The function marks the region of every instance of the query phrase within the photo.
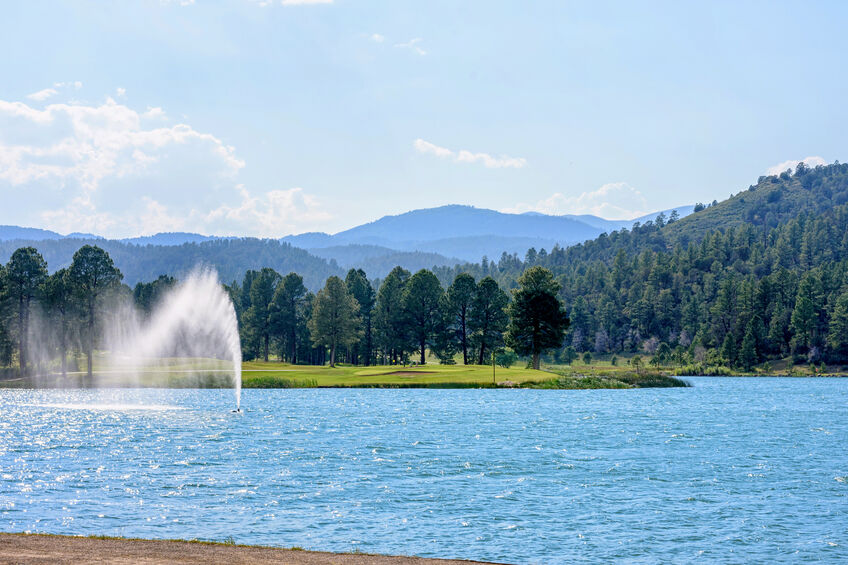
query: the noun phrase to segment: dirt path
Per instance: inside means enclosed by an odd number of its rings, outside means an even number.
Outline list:
[[[0,564],[30,565],[35,564],[148,564],[200,564],[225,563],[229,565],[266,564],[311,565],[472,565],[480,562],[355,554],[344,554],[291,550],[252,546],[240,546],[180,541],[140,540],[112,538],[106,539],[46,535],[0,534]]]

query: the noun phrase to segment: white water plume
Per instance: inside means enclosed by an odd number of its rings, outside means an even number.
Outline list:
[[[112,375],[120,375],[120,379],[135,378],[138,385],[143,374],[167,374],[170,386],[189,386],[197,383],[199,378],[221,385],[221,377],[231,376],[235,394],[236,408],[240,409],[242,361],[237,319],[233,303],[221,284],[215,271],[208,269],[197,269],[167,292],[148,317],[144,317],[131,306],[113,317],[105,334],[108,345],[107,370],[97,372],[113,381]]]

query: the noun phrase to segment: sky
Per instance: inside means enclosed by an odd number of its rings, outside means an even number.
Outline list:
[[[848,76],[843,71],[848,45],[848,2],[602,2],[464,0],[124,0],[30,0],[4,3],[0,31],[0,185],[0,223],[124,238],[166,231],[268,237],[313,231],[335,232],[391,214],[449,204],[464,204],[516,213],[593,214],[611,219],[625,219],[676,206],[723,199],[755,183],[760,175],[784,170],[802,160],[813,165],[848,159]]]

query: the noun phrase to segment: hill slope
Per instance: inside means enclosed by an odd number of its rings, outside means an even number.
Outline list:
[[[262,240],[246,238],[182,244],[177,246],[139,246],[116,241],[63,239],[38,241],[17,240],[8,242],[0,242],[0,261],[6,262],[16,248],[30,245],[38,249],[47,262],[51,272],[70,265],[74,253],[85,243],[99,246],[107,251],[124,276],[123,282],[131,286],[138,282],[155,280],[161,273],[179,277],[183,276],[199,265],[211,266],[217,270],[222,281],[242,280],[247,269],[259,269],[269,266],[283,275],[293,271],[303,275],[305,284],[313,291],[321,287],[328,276],[345,274],[336,264],[314,256],[305,251],[274,240]]]

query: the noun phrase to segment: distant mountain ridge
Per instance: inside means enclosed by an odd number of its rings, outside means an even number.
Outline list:
[[[174,274],[187,268],[183,255],[224,267],[222,277],[242,267],[232,265],[217,253],[222,249],[246,251],[252,246],[266,254],[274,252],[288,257],[290,246],[306,253],[327,266],[310,265],[308,269],[322,274],[352,267],[364,268],[370,277],[383,277],[397,264],[411,271],[438,266],[452,266],[465,262],[478,262],[485,256],[495,260],[505,253],[523,258],[529,248],[550,249],[557,245],[563,247],[593,239],[599,235],[654,218],[661,212],[628,221],[609,220],[589,215],[548,215],[535,212],[513,214],[462,205],[450,205],[387,216],[335,234],[313,232],[283,237],[278,240],[212,236],[183,232],[170,232],[112,240],[89,234],[61,234],[48,230],[15,226],[0,226],[0,242],[7,242],[3,249],[27,244],[50,248],[51,268],[69,263],[69,252],[83,243],[97,243],[118,253],[129,280],[142,280],[153,273],[144,268],[137,269],[130,259],[134,254],[137,258],[167,256],[176,264],[168,272]],[[245,246],[207,247],[205,243],[246,241]],[[694,206],[684,206],[676,209],[681,217],[691,214]],[[247,257],[239,259],[246,270],[254,263]],[[268,264],[287,265],[289,260],[272,261]],[[38,242],[53,242],[49,247]],[[159,253],[147,248],[162,248]],[[662,212],[668,217],[670,209]],[[268,246],[261,243],[282,244]]]
[[[681,218],[692,213],[694,206],[683,206],[658,212],[631,220],[610,220],[590,215],[548,215],[535,212],[520,214],[511,214],[488,209],[459,205],[449,205],[435,208],[415,210],[403,214],[386,216],[374,221],[334,234],[315,232],[284,237],[282,240],[314,252],[318,249],[333,247],[338,254],[344,246],[360,245],[379,246],[388,250],[435,253],[468,261],[479,261],[482,257],[497,258],[503,253],[523,255],[530,247],[550,249],[556,245],[563,247],[595,238],[601,234],[631,226],[638,222],[642,223],[663,213],[668,217],[674,209]]]

